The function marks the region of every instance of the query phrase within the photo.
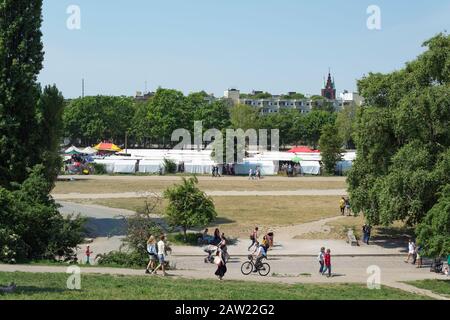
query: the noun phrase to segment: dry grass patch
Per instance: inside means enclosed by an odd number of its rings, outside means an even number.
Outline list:
[[[336,189],[347,189],[345,179],[324,180],[312,178],[300,178],[288,179],[266,178],[260,181],[249,181],[248,179],[236,178],[217,179],[213,180],[199,177],[199,188],[206,191],[281,191],[294,190],[315,189],[319,190]],[[105,193],[138,192],[161,192],[174,185],[180,183],[181,179],[168,179],[160,178],[149,179],[146,177],[132,177],[125,179],[120,179],[120,177],[109,177],[106,179],[86,179],[74,181],[58,181],[52,194],[61,194],[78,193],[85,194],[94,193],[98,194]]]
[[[263,197],[253,196],[251,197],[213,197],[218,215],[218,220],[212,224],[211,228],[218,226],[224,232],[235,237],[246,237],[256,225],[260,226],[263,230],[276,227],[294,225],[315,221],[325,218],[336,216],[338,209],[339,197],[327,196],[295,196]],[[145,205],[145,199],[141,198],[134,199],[111,199],[85,200],[77,201],[78,203],[95,204],[114,208],[118,208],[138,211],[143,209]]]
[[[327,223],[324,225],[330,232],[317,232],[309,233],[295,237],[295,239],[300,239],[321,240],[325,239],[342,240],[347,239],[347,233],[349,229],[352,229],[357,239],[362,239],[362,226],[367,222],[363,216],[359,216],[357,217],[343,217],[341,219]],[[384,240],[405,238],[414,234],[414,230],[405,226],[404,222],[398,221],[389,227],[378,226],[373,228],[371,236],[372,240]]]

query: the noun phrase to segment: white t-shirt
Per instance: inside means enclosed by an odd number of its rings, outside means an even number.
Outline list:
[[[414,243],[410,242],[409,245],[409,252],[410,254],[414,254],[415,252],[415,247]]]
[[[165,245],[164,241],[160,240],[158,243],[158,255],[165,255]]]

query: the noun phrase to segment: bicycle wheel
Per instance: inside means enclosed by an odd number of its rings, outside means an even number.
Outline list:
[[[241,267],[241,271],[243,275],[248,275],[252,273],[254,268],[254,266],[252,262],[248,261],[244,263],[243,263]]]
[[[260,275],[265,277],[266,276],[270,273],[270,265],[267,263],[263,263],[260,269],[259,268],[259,273]]]

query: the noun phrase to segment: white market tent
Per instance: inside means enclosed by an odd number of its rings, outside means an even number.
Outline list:
[[[66,150],[65,149],[65,154],[82,154],[83,152],[84,151],[74,146],[71,146],[71,147]]]
[[[129,174],[138,172],[140,173],[155,174],[159,173],[161,169],[164,170],[164,159],[172,160],[177,164],[184,163],[185,172],[192,174],[210,174],[215,163],[211,156],[211,150],[204,150],[200,151],[192,150],[150,150],[130,149],[127,156],[111,156],[104,158],[98,158],[94,160],[97,163],[104,164],[108,173],[124,173]],[[243,164],[235,164],[235,172],[239,175],[247,175],[251,169],[261,168],[261,174],[268,176],[278,174],[279,166],[279,162],[286,162],[291,161],[296,157],[301,159],[300,163],[301,169],[303,174],[320,175],[320,167],[321,154],[302,153],[274,152],[267,151],[252,155],[252,157],[245,158]],[[339,162],[337,166],[338,170],[344,172],[349,169],[356,158],[356,152],[348,152],[343,155],[343,161]]]
[[[91,147],[88,147],[84,149],[83,148],[82,153],[85,154],[90,155],[97,154],[98,151],[95,149]]]

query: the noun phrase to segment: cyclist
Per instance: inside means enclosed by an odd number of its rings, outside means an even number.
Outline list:
[[[265,244],[262,244],[258,246],[254,253],[256,253],[255,256],[256,260],[255,265],[255,270],[252,272],[258,272],[262,266],[262,260],[265,258],[267,258],[267,251],[266,246],[263,245]]]

